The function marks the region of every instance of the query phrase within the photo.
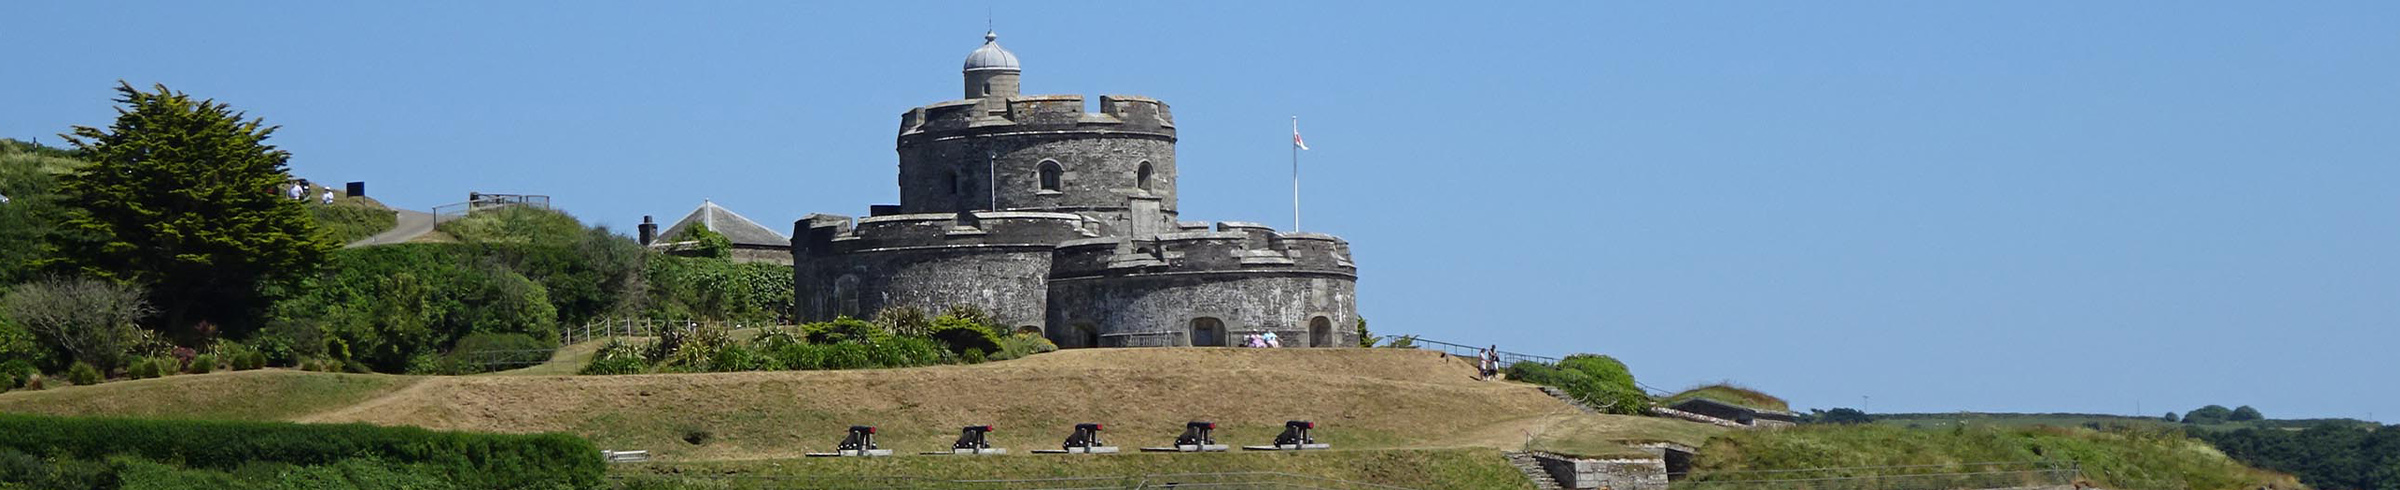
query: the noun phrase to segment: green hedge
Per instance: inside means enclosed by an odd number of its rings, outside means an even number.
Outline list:
[[[430,468],[460,488],[597,487],[605,471],[596,446],[582,439],[564,434],[517,435],[440,432],[410,427],[384,427],[361,424],[322,425],[269,422],[194,421],[56,417],[0,414],[0,448],[47,456],[87,460],[126,456],[156,461],[175,461],[189,468],[227,471],[262,462],[302,465],[328,465],[359,458]]]
[[[1628,367],[1608,355],[1577,354],[1566,357],[1556,366],[1526,361],[1513,364],[1505,369],[1508,379],[1560,388],[1570,395],[1600,410],[1618,414],[1639,414],[1652,402],[1639,387]]]

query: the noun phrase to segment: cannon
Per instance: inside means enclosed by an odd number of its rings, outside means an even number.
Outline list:
[[[1007,449],[991,447],[987,440],[987,434],[994,430],[993,426],[986,425],[963,426],[960,436],[954,444],[952,449],[946,452],[923,452],[922,455],[942,455],[963,454],[974,455],[997,454],[1005,454]]]
[[[806,457],[840,457],[863,456],[890,456],[893,451],[879,448],[874,440],[877,429],[872,426],[854,425],[849,428],[846,436],[837,446],[837,451],[828,453],[805,453]]]
[[[1062,444],[1062,448],[1057,450],[1036,450],[1032,452],[1039,454],[1106,454],[1119,452],[1117,447],[1105,445],[1100,434],[1103,429],[1102,424],[1094,423],[1082,423],[1075,426],[1074,431]]]
[[[1164,447],[1144,447],[1139,450],[1149,452],[1219,452],[1229,450],[1228,446],[1217,443],[1213,437],[1213,430],[1217,427],[1213,422],[1201,421],[1191,421],[1186,424],[1186,431],[1176,439],[1172,446]]]
[[[1258,446],[1244,446],[1244,450],[1262,450],[1266,451],[1283,450],[1299,450],[1328,449],[1331,445],[1315,443],[1311,432],[1315,426],[1312,421],[1294,420],[1286,422],[1283,432],[1277,436],[1272,445]]]

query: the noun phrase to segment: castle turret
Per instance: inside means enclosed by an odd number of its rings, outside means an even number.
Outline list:
[[[963,65],[966,99],[978,99],[988,97],[1008,97],[1017,95],[1019,91],[1020,66],[1016,56],[996,43],[996,33],[987,31],[985,44],[970,53]]]
[[[1100,96],[1097,112],[1087,112],[1083,95],[1021,95],[1017,81],[1020,68],[1015,55],[997,45],[996,35],[987,33],[986,42],[967,57],[964,66],[967,98],[915,108],[902,115],[896,146],[899,157],[900,214],[1003,210],[1077,213],[1104,222],[1098,232],[1108,235],[1136,235],[1172,229],[1176,213],[1175,127],[1167,105],[1151,98],[1119,95]]]

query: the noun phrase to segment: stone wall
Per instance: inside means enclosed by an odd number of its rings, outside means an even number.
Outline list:
[[[898,180],[903,214],[997,209],[1078,212],[1107,221],[1117,230],[1129,230],[1128,200],[1136,196],[1157,201],[1165,223],[1172,223],[1176,207],[1175,129],[1166,105],[1153,99],[1116,95],[1101,97],[1100,112],[1083,113],[1083,97],[1074,95],[1040,95],[954,101],[916,108],[904,114],[896,148],[900,159]],[[1044,165],[1054,165],[1061,173],[1057,189],[1045,189],[1041,177]]]
[[[1237,271],[1213,273],[1157,274],[1053,280],[1049,286],[1048,336],[1062,347],[1114,347],[1195,345],[1191,333],[1196,319],[1213,318],[1224,328],[1217,338],[1196,340],[1198,344],[1235,345],[1243,332],[1273,330],[1287,347],[1312,347],[1311,322],[1322,317],[1325,328],[1321,347],[1356,346],[1355,278],[1329,274],[1292,272]]]
[[[1538,452],[1533,454],[1542,466],[1564,489],[1588,489],[1607,488],[1615,490],[1666,490],[1669,486],[1668,476],[1663,459],[1638,458],[1588,459]]]

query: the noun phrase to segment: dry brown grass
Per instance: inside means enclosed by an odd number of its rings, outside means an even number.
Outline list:
[[[1153,348],[1149,349],[1076,349],[987,364],[875,370],[602,376],[541,375],[413,377],[276,372],[263,374],[312,377],[347,376],[391,381],[378,391],[331,402],[256,412],[304,422],[355,422],[494,432],[569,431],[611,449],[648,449],[665,461],[785,459],[829,449],[851,423],[880,426],[885,447],[905,451],[945,449],[960,425],[996,424],[993,443],[1020,451],[1056,446],[1075,422],[1105,423],[1109,441],[1127,448],[1168,443],[1189,419],[1219,422],[1221,442],[1254,445],[1271,440],[1285,419],[1317,421],[1319,439],[1345,449],[1456,447],[1522,448],[1530,436],[1606,449],[1618,441],[1674,440],[1687,443],[1698,424],[1647,418],[1580,414],[1527,384],[1475,381],[1472,365],[1428,351],[1380,349],[1289,349]],[[157,402],[150,389],[95,392],[72,404],[46,398],[0,396],[0,410],[148,416],[227,413],[210,405],[253,407],[295,397],[260,387],[238,390],[245,393],[132,409]],[[211,380],[208,375],[152,380],[163,386]]]

